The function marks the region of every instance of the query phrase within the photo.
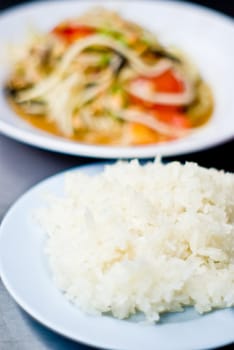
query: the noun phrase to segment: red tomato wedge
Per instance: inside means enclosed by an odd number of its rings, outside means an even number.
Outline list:
[[[148,77],[140,76],[136,78],[132,81],[133,83],[144,84],[149,84],[150,87],[154,90],[155,90],[155,93],[174,93],[172,94],[180,93],[184,91],[184,85],[183,81],[178,78],[173,71],[173,70],[170,69],[158,76],[154,77]],[[137,96],[130,92],[130,100],[134,103],[139,104],[146,107],[152,107],[156,108],[157,106],[164,107],[164,105],[158,105],[150,102],[144,99],[144,97]],[[166,105],[165,108],[172,108],[178,110],[178,107],[180,110],[180,107],[171,105]]]
[[[52,30],[52,34],[53,33],[64,40],[68,43],[70,44],[77,40],[85,37],[95,33],[97,31],[93,28],[88,26],[83,25],[69,24],[63,24],[65,25],[60,25],[56,27]]]
[[[184,85],[183,81],[178,78],[174,72],[171,69],[166,71],[160,75],[159,76],[151,77],[140,76],[136,78],[131,82],[135,83],[133,82],[140,84],[140,83],[144,84],[148,84],[156,91],[154,92],[167,93],[180,93],[184,91]]]
[[[156,105],[150,109],[153,114],[160,120],[175,127],[181,128],[183,129],[187,129],[192,127],[192,125],[190,121],[186,115],[181,107],[173,106]]]
[[[166,110],[162,111],[157,111],[157,109],[155,109],[156,115],[159,120],[179,129],[188,129],[192,127],[191,123],[185,113],[178,111],[168,110],[167,112]]]
[[[155,90],[159,92],[172,93],[179,93],[184,91],[184,82],[179,79],[178,78],[172,70],[168,70],[162,74],[149,80],[154,86]]]
[[[175,127],[183,129],[187,129],[192,127],[192,126],[186,115],[183,111],[183,108],[179,106],[169,105],[165,105],[153,104],[144,100],[137,96],[131,95],[130,98],[130,102],[134,104],[138,105],[151,114],[163,122]],[[159,76],[155,77],[139,77],[135,79],[138,83],[142,82],[144,84],[148,82],[155,90],[155,92],[166,93],[178,93],[183,92],[184,88],[184,84],[175,74],[172,70],[168,70]]]

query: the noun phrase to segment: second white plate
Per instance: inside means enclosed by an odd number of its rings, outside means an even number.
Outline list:
[[[234,309],[219,310],[200,317],[192,308],[183,313],[168,314],[162,317],[162,321],[156,325],[146,325],[138,324],[133,321],[122,321],[106,316],[89,316],[81,312],[62,295],[53,283],[46,257],[44,251],[45,232],[38,228],[32,217],[34,209],[44,206],[41,194],[48,191],[58,195],[62,193],[64,178],[64,172],[47,180],[36,186],[19,199],[6,216],[0,229],[0,274],[3,282],[12,296],[21,307],[42,324],[59,333],[74,340],[102,348],[121,350],[153,350],[157,349],[167,350],[207,349],[223,345],[234,341]],[[80,168],[80,170],[93,175],[103,170],[103,165],[93,165]]]

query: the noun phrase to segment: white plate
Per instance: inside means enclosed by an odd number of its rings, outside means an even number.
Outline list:
[[[10,293],[19,305],[32,316],[40,322],[55,331],[74,340],[102,348],[124,350],[153,350],[157,349],[166,350],[208,349],[223,345],[234,341],[234,309],[221,310],[200,316],[190,309],[183,313],[168,314],[162,317],[162,322],[156,325],[141,325],[131,321],[123,321],[105,316],[100,317],[87,315],[80,312],[78,308],[69,303],[53,284],[49,270],[46,257],[43,252],[44,248],[45,234],[33,221],[32,212],[39,207],[43,207],[41,195],[47,190],[58,195],[62,193],[64,172],[41,183],[22,196],[9,211],[2,223],[0,231],[0,273],[3,282]],[[100,165],[83,166],[80,170],[92,175],[101,171],[104,166]]]
[[[194,59],[205,79],[209,82],[213,89],[215,98],[215,112],[210,122],[199,131],[190,136],[180,140],[159,145],[132,147],[118,147],[86,145],[56,137],[32,127],[18,117],[11,110],[5,100],[3,91],[0,92],[0,130],[6,135],[26,143],[46,149],[70,154],[106,158],[152,157],[159,153],[163,155],[175,155],[192,152],[213,146],[231,138],[234,134],[234,123],[233,119],[234,111],[233,86],[234,67],[233,63],[234,51],[234,26],[231,19],[215,12],[193,5],[167,1],[79,1],[53,2],[48,1],[21,6],[4,13],[0,18],[0,53],[4,52],[6,45],[13,42],[20,43],[26,36],[31,25],[45,32],[59,21],[67,17],[78,15],[90,7],[99,4],[118,10],[125,16],[131,18],[150,29],[158,34],[163,43],[171,43],[185,50]],[[0,87],[4,84],[7,74],[7,68],[3,64],[0,69]]]

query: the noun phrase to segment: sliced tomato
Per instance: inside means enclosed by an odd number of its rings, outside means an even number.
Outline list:
[[[156,104],[150,107],[151,112],[152,111],[155,111],[161,114],[165,113],[166,114],[181,112],[183,111],[183,108],[179,106],[169,105],[162,105]]]
[[[128,100],[129,104],[136,105],[146,108],[153,108],[154,106],[153,104],[142,99],[141,98],[131,94],[128,95]]]
[[[172,70],[167,70],[167,71],[160,75],[151,79],[152,82],[156,91],[160,92],[171,93],[179,93],[184,91],[184,85],[183,81],[178,78]]]
[[[140,76],[134,79],[133,82],[136,82],[144,84],[148,83],[149,84],[155,89],[155,92],[166,93],[179,93],[184,91],[184,85],[183,81],[178,78],[175,74],[172,69],[166,71],[160,75],[159,76],[151,77]]]
[[[140,105],[143,111],[153,116],[163,122],[174,127],[182,129],[187,129],[192,128],[192,125],[189,119],[181,107],[173,106],[168,106],[156,105],[152,106],[142,105],[140,102]],[[133,100],[131,101],[134,105],[139,104],[139,101],[138,101],[134,99],[134,103]]]
[[[69,24],[64,24],[56,27],[52,30],[52,34],[53,33],[70,44],[77,40],[95,33],[96,30],[94,28],[87,26],[83,25]]]
[[[129,98],[130,103],[140,106],[145,111],[153,115],[163,122],[175,127],[185,129],[191,128],[192,126],[188,118],[184,112],[182,107],[178,106],[170,105],[164,105],[154,104],[146,101],[142,98],[132,95],[130,95]],[[172,70],[168,70],[159,76],[151,78],[147,77],[140,77],[136,78],[139,84],[142,80],[143,83],[149,82],[153,87],[157,92],[166,93],[179,93],[184,90],[184,86],[183,82],[178,78]]]
[[[185,113],[178,111],[168,110],[167,112],[166,110],[162,111],[155,109],[155,111],[157,118],[163,122],[168,124],[174,127],[181,129],[188,129],[192,127],[192,125]]]
[[[178,78],[173,71],[173,70],[170,69],[158,76],[154,77],[150,77],[140,76],[136,78],[131,82],[135,83],[133,82],[140,84],[149,84],[150,87],[154,90],[155,90],[155,93],[159,92],[160,93],[180,93],[184,91],[184,85],[183,81]],[[133,95],[134,94],[130,94],[130,100],[134,103],[140,104],[151,107],[155,107],[158,106],[154,104],[145,100],[143,95],[142,97]],[[179,107],[175,106],[173,107],[177,108]],[[174,106],[169,106],[172,107]]]

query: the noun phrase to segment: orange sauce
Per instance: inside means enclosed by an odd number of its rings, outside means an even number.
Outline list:
[[[17,115],[30,124],[36,128],[48,133],[54,135],[61,137],[65,139],[69,139],[73,141],[80,142],[88,144],[103,145],[118,145],[122,144],[121,139],[121,135],[117,134],[109,133],[110,134],[94,131],[84,131],[77,132],[71,136],[65,136],[59,129],[59,128],[55,122],[50,120],[43,115],[31,115],[26,113],[12,98],[8,98],[8,102]],[[129,140],[130,144],[135,145],[144,145],[157,143],[169,141],[173,139],[163,135],[161,135],[141,125],[138,129],[134,128],[134,134],[136,133],[133,140]],[[210,119],[213,112],[214,106],[214,101],[210,90],[207,91],[211,94],[209,98],[212,102],[209,107],[204,114],[197,113],[198,114],[193,125],[194,128],[199,127],[207,123]],[[129,125],[134,126],[134,123],[130,123]],[[192,113],[196,113],[196,109]],[[130,135],[133,133],[131,131]]]
[[[78,142],[87,143],[87,144],[114,145],[118,144],[119,137],[111,135],[108,135],[104,133],[99,133],[90,131],[88,132],[83,131],[75,134],[71,136],[65,136],[59,129],[56,123],[50,120],[43,115],[32,115],[28,114],[16,103],[10,98],[7,99],[11,107],[18,116],[34,127],[48,133],[67,139]]]

